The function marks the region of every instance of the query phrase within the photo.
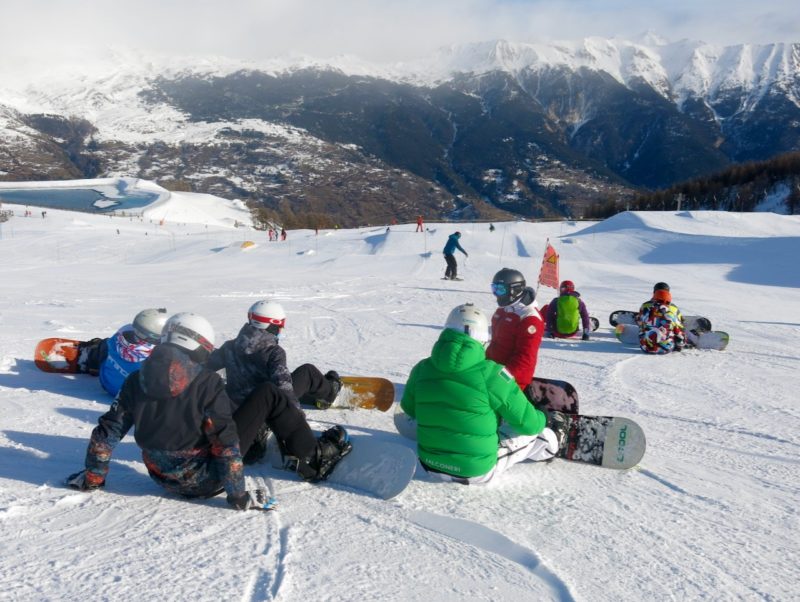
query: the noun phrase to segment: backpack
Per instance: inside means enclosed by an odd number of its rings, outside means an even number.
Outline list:
[[[576,332],[580,321],[579,304],[579,299],[573,295],[561,295],[557,301],[556,328],[559,333],[568,335]]]

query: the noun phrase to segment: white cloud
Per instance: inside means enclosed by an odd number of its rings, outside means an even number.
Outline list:
[[[630,37],[649,29],[669,39],[692,38],[714,43],[800,41],[800,14],[794,1],[776,0],[728,0],[655,2],[642,0],[377,0],[220,0],[115,0],[111,2],[95,0],[4,0],[0,7],[0,51],[5,63],[15,58],[41,55],[71,60],[111,45],[167,54],[228,56],[256,60],[295,53],[323,58],[340,54],[353,54],[368,60],[389,61],[421,57],[439,46],[457,43],[502,38],[514,41],[538,41],[581,38],[587,36]]]

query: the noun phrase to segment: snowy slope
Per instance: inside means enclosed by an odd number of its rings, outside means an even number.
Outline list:
[[[287,242],[269,243],[263,233],[230,227],[230,202],[175,193],[160,205],[155,219],[114,218],[49,210],[46,219],[15,217],[0,226],[0,598],[16,600],[136,599],[141,600],[516,600],[793,599],[797,597],[800,416],[796,406],[800,281],[794,260],[800,252],[800,218],[769,214],[685,213],[626,213],[601,223],[500,223],[492,234],[485,224],[431,224],[427,235],[413,233],[414,225],[320,232],[290,231]],[[166,495],[149,479],[130,435],[116,449],[106,489],[90,495],[62,489],[62,477],[81,467],[88,435],[109,402],[95,378],[46,375],[36,370],[30,357],[37,339],[58,335],[82,338],[109,334],[145,306],[165,306],[171,311],[196,311],[211,319],[220,342],[235,335],[254,299],[273,297],[289,311],[284,344],[292,367],[310,360],[326,370],[388,376],[400,390],[412,366],[428,352],[450,308],[468,300],[492,311],[488,282],[498,268],[512,265],[535,279],[547,237],[561,254],[561,277],[573,279],[602,327],[589,342],[544,341],[537,374],[567,379],[578,387],[584,412],[628,415],[642,424],[648,435],[648,452],[638,469],[618,472],[560,462],[519,465],[489,488],[434,484],[419,475],[400,497],[388,503],[347,490],[303,484],[261,465],[247,470],[268,477],[280,501],[277,513],[232,512],[221,498],[194,504]],[[683,312],[704,314],[734,338],[725,353],[690,351],[666,357],[648,357],[621,347],[605,324],[611,310],[638,307],[658,279],[668,281]],[[339,422],[354,432],[411,446],[395,433],[390,413],[308,410],[308,417],[320,429]],[[442,282],[441,246],[456,228],[471,257],[462,263],[464,282]],[[202,203],[203,215],[192,218],[192,206]],[[539,298],[549,301],[554,291],[541,288]],[[243,251],[244,239],[258,244]]]

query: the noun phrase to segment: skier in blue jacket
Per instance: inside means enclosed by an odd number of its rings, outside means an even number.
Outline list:
[[[444,278],[453,280],[457,279],[457,263],[454,254],[456,249],[460,250],[467,258],[469,254],[463,249],[459,243],[461,234],[458,230],[448,237],[448,239],[443,251],[444,256],[447,266]]]
[[[118,329],[114,335],[106,339],[97,338],[78,344],[78,372],[98,376],[103,389],[112,396],[116,396],[128,375],[138,371],[143,361],[149,357],[160,338],[162,330],[168,318],[167,310],[163,308],[141,310],[135,317],[132,324],[127,324]]]

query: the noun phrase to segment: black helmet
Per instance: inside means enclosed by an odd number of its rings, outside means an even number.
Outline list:
[[[670,288],[668,284],[664,282],[659,282],[654,285],[654,287],[653,291],[663,290],[670,291]]]
[[[498,306],[503,307],[515,302],[523,295],[526,287],[526,282],[522,273],[516,270],[508,268],[504,268],[494,275],[492,282],[492,291],[497,300]]]

